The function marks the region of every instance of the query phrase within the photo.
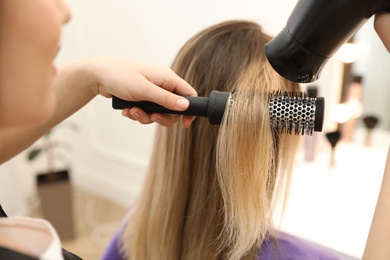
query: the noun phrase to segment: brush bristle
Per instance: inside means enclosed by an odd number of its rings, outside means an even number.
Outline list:
[[[316,117],[316,97],[307,94],[302,92],[298,93],[284,92],[279,91],[270,94],[269,103],[269,110],[271,125],[272,128],[278,132],[283,134],[308,135],[312,135],[314,129]]]
[[[379,118],[375,116],[371,115],[373,116],[367,116],[363,117],[363,121],[367,129],[371,129],[375,128],[375,127],[378,123],[379,122]]]
[[[336,132],[329,132],[325,134],[327,139],[333,148],[334,147],[337,145],[337,144],[341,136],[341,133],[338,131],[334,131]]]

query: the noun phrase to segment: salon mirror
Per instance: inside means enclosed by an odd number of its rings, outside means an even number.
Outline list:
[[[349,115],[347,121],[339,122],[342,130],[342,141],[364,146],[367,148],[381,148],[387,144],[382,141],[390,136],[390,117],[387,112],[390,111],[390,104],[389,100],[390,94],[390,76],[388,69],[390,66],[390,55],[379,38],[374,29],[374,18],[371,18],[350,40],[349,42],[340,48],[336,55],[343,63],[343,73],[341,85],[340,106],[344,106],[348,109]]]
[[[390,131],[390,117],[389,113],[390,109],[390,75],[389,71],[390,65],[390,55],[380,40],[373,27],[374,18],[371,18],[357,33],[354,37],[354,43],[357,47],[358,53],[358,59],[351,64],[351,75],[362,75],[362,85],[363,89],[362,94],[362,98],[363,112],[361,118],[370,115],[378,117],[379,121],[377,128],[386,131]],[[357,127],[363,127],[362,121],[361,119]]]

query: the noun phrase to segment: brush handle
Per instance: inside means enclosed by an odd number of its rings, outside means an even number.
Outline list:
[[[365,145],[366,147],[370,147],[371,146],[372,134],[372,129],[367,129],[366,132],[365,141]]]
[[[117,97],[113,96],[112,101],[112,105],[114,109],[122,109],[126,108],[139,107],[147,113],[157,113],[168,114],[187,115],[207,117],[211,125],[212,124],[220,124],[226,108],[229,102],[231,96],[229,92],[214,91],[211,92],[209,97],[200,97],[184,96],[188,100],[190,104],[187,110],[181,111],[177,111],[168,109],[162,106],[152,102],[146,101],[139,101],[139,102],[123,100]]]
[[[207,117],[208,98],[204,97],[198,97],[184,96],[190,103],[188,109],[181,111],[177,111],[168,109],[162,106],[152,102],[146,101],[138,101],[140,102],[132,101],[127,101],[114,96],[113,96],[112,100],[114,109],[121,109],[137,107],[142,109],[147,113],[175,114],[180,115],[187,115],[200,116]]]
[[[313,135],[304,137],[304,151],[305,155],[304,157],[305,161],[310,162],[315,160],[316,152],[317,135],[315,132]]]

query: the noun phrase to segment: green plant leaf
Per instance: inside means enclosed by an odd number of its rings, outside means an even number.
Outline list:
[[[38,148],[34,148],[36,149],[32,149],[28,154],[28,159],[29,161],[33,161],[42,151],[42,149]]]

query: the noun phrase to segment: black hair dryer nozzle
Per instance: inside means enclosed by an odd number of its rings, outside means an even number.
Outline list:
[[[272,40],[266,44],[265,49],[267,57],[271,65],[280,75],[289,80],[302,83],[312,82],[318,79],[324,65],[327,61],[337,50],[344,43],[373,15],[381,11],[390,11],[390,0],[299,0],[290,16],[284,29]]]

